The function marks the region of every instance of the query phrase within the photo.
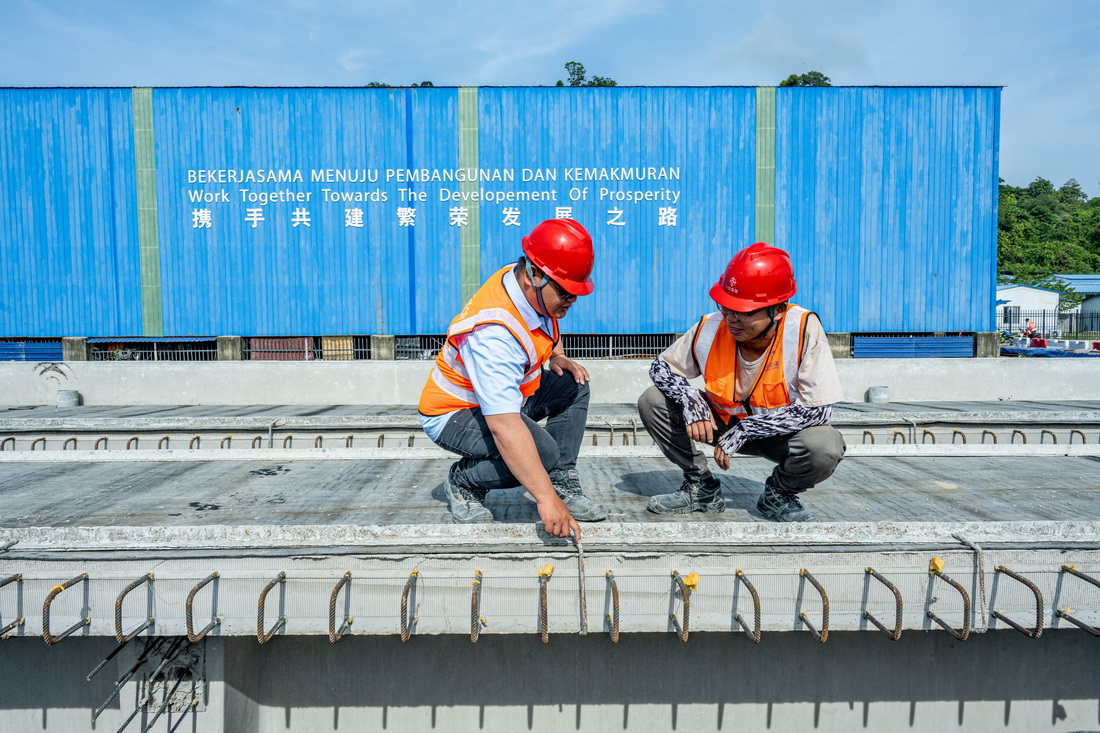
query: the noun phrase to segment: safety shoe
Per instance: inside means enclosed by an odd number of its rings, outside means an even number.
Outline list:
[[[647,508],[650,512],[661,514],[682,514],[694,512],[719,513],[725,510],[725,500],[721,493],[721,486],[718,478],[711,476],[700,483],[686,478],[677,492],[650,497]]]
[[[462,524],[469,523],[490,523],[494,521],[492,513],[483,505],[488,490],[476,489],[470,489],[456,485],[452,479],[452,473],[449,473],[443,485],[448,502],[453,522]]]
[[[576,521],[589,522],[604,521],[609,515],[605,508],[583,494],[576,471],[554,471],[551,476],[552,485]]]
[[[814,521],[815,517],[803,507],[796,493],[784,491],[777,486],[773,478],[769,476],[766,480],[764,490],[758,499],[756,506],[757,513],[765,519],[782,522],[799,522]]]

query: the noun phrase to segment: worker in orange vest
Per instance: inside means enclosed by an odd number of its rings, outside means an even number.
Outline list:
[[[738,252],[729,262],[720,280],[709,291],[719,310],[706,315],[653,362],[649,374],[654,384],[643,393],[638,404],[642,422],[665,456],[683,470],[684,480],[678,492],[651,497],[648,510],[660,514],[724,511],[720,482],[693,441],[714,445],[713,457],[718,466],[726,470],[734,453],[762,456],[776,463],[754,508],[757,515],[773,521],[808,521],[814,519],[799,500],[799,494],[829,477],[845,454],[845,442],[830,424],[833,405],[844,397],[825,333],[816,314],[788,302],[797,289],[789,254],[765,243],[756,243]],[[704,389],[695,389],[687,380],[702,376]]]
[[[484,504],[488,491],[523,486],[537,502],[537,511],[550,535],[581,537],[577,521],[601,521],[608,516],[604,508],[583,494],[575,466],[585,426],[590,393],[588,371],[563,353],[558,324],[580,297],[595,289],[590,276],[594,261],[591,235],[577,221],[553,218],[537,225],[522,241],[523,257],[492,274],[452,322],[419,401],[420,421],[426,433],[439,446],[462,457],[451,467],[443,486],[454,523],[492,523],[493,515]]]

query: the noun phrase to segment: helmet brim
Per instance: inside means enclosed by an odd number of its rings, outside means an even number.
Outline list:
[[[718,281],[709,291],[710,297],[719,305],[738,312],[748,312],[785,302],[795,294],[794,290],[778,298],[762,298],[758,300],[754,300],[732,296],[722,287],[722,282]]]

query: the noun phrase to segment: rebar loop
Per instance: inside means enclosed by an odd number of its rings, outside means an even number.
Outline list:
[[[41,437],[32,441],[30,446],[30,450],[32,451],[36,450],[36,445],[41,442],[44,450],[46,450],[46,444],[47,440],[46,437]]]
[[[1034,627],[1029,629],[1018,624],[994,609],[992,615],[1030,638],[1037,639],[1041,636],[1044,625],[1044,600],[1040,590],[1035,584],[1018,574],[998,564],[994,571],[1002,573],[1025,585],[1034,594],[1036,605],[1036,622]]]
[[[133,436],[127,440],[126,446],[126,450],[130,450],[139,447],[139,436]]]
[[[95,441],[93,449],[95,450],[99,450],[102,443],[105,449],[107,449],[109,444],[109,436],[103,436]]]
[[[906,444],[907,440],[906,436],[904,432],[897,430],[893,431],[892,443],[897,443],[898,436],[899,438],[900,436],[902,444]]]
[[[1014,429],[1011,434],[1010,439],[1010,443],[1015,444],[1015,439],[1016,435],[1020,435],[1022,439],[1022,444],[1027,444],[1027,436],[1025,432],[1018,429]]]
[[[1057,444],[1057,436],[1053,431],[1044,429],[1040,433],[1040,443],[1043,444],[1045,436],[1049,435],[1052,439],[1052,444]]]
[[[21,590],[23,579],[22,575],[17,573],[6,578],[0,582],[0,589],[15,582],[18,595]],[[6,634],[10,631],[18,627],[22,627],[25,622],[25,617],[20,617],[0,629],[0,637]]]
[[[929,575],[939,577],[956,589],[962,597],[964,606],[963,613],[963,627],[961,632],[952,627],[930,610],[926,612],[928,617],[950,633],[957,640],[964,641],[968,638],[970,631],[971,603],[970,598],[964,587],[942,572],[937,566],[937,560],[942,567],[942,561],[934,557],[929,566]]]
[[[62,450],[68,450],[69,443],[72,443],[74,450],[78,448],[78,439],[75,437],[70,437],[64,441],[63,445]]]
[[[265,604],[268,593],[277,585],[281,583],[285,583],[286,577],[286,573],[281,571],[272,581],[268,583],[262,591],[258,599],[257,612],[257,639],[260,644],[264,644],[271,640],[280,628],[284,626],[286,622],[286,617],[281,615],[276,623],[269,632],[264,631]]]
[[[868,430],[863,430],[863,439],[862,441],[865,445],[867,442],[867,438],[870,438],[870,442],[873,446],[875,443],[875,437],[873,433]]]
[[[345,438],[345,448],[351,448],[353,445],[353,440],[354,436],[350,434]]]
[[[485,624],[485,620],[480,614],[480,604],[482,584],[482,574],[480,570],[475,570],[471,593],[470,641],[475,644],[479,638],[481,626]]]
[[[993,445],[998,443],[997,435],[993,432],[988,430],[982,430],[982,437],[981,441],[984,445],[985,441],[985,436],[988,435],[993,438]]]
[[[866,574],[874,578],[886,586],[894,595],[896,606],[895,628],[891,632],[868,611],[864,611],[864,618],[870,621],[884,634],[893,641],[899,640],[902,634],[903,616],[903,600],[900,591],[889,581],[880,575],[870,566],[865,569]]]
[[[385,437],[385,433],[380,433],[376,441],[376,447],[380,448],[384,447]]]
[[[608,569],[605,574],[608,584],[611,600],[612,612],[606,616],[609,625],[610,637],[613,643],[618,643],[620,632],[619,594],[616,582],[612,571]]]
[[[170,446],[170,436],[166,435],[159,440],[157,446],[158,450],[163,449],[168,449]]]
[[[85,617],[68,629],[57,635],[53,635],[50,628],[50,610],[52,602],[62,592],[76,583],[87,580],[87,573],[83,573],[53,588],[46,597],[43,604],[42,619],[43,639],[49,645],[56,644],[77,630],[90,624],[90,619]]]
[[[353,621],[353,617],[345,614],[342,623],[339,629],[336,628],[336,603],[341,589],[348,584],[352,576],[351,571],[346,571],[342,577],[334,587],[330,595],[329,608],[329,623],[328,627],[330,643],[336,644],[350,627]]]
[[[410,621],[415,624],[415,619],[410,619],[408,612],[408,597],[410,592],[416,581],[419,574],[419,570],[414,569],[410,574],[406,582],[401,595],[400,612],[400,637],[402,642],[407,642],[410,637]]]
[[[628,421],[632,428],[632,444],[636,446],[638,443],[638,426],[637,422],[634,418],[630,418]]]
[[[122,627],[122,610],[125,597],[132,591],[144,583],[154,581],[154,576],[152,572],[149,572],[127,585],[120,593],[115,602],[115,630],[116,638],[119,643],[125,643],[131,640],[142,631],[154,625],[155,619],[150,617],[140,626],[128,635],[123,632]]]
[[[198,643],[214,628],[219,625],[221,620],[216,614],[216,601],[212,610],[212,619],[210,623],[197,633],[194,632],[193,623],[193,600],[199,590],[220,577],[220,573],[214,571],[190,590],[185,602],[185,611],[186,633],[188,640],[194,643]]]
[[[689,638],[689,630],[690,600],[691,588],[675,569],[671,574],[674,590],[678,587],[683,601],[683,621],[682,628],[676,614],[670,614],[670,619],[681,642],[686,643]]]
[[[966,433],[956,429],[952,430],[952,444],[956,443],[955,442],[955,436],[958,436],[962,438],[962,443],[965,444],[967,443],[967,438]]]
[[[1087,443],[1085,434],[1080,430],[1075,429],[1070,431],[1069,439],[1068,443],[1072,444],[1073,438],[1075,434],[1080,436],[1082,445]]]
[[[823,587],[806,568],[800,568],[800,575],[806,578],[817,590],[821,596],[822,604],[822,627],[820,632],[816,629],[810,621],[807,613],[803,611],[800,614],[802,621],[809,629],[816,639],[823,644],[827,642],[829,628],[829,602],[827,594]]]
[[[250,444],[250,448],[254,450],[262,448],[262,442],[263,436],[255,436],[252,440]]]
[[[749,590],[753,601],[754,613],[754,625],[751,631],[740,613],[735,614],[735,618],[753,643],[759,644],[761,637],[761,606],[759,596],[755,588],[741,569],[736,569],[735,583],[739,581]]]
[[[538,575],[540,587],[539,629],[542,643],[546,644],[549,640],[548,623],[548,604],[547,600],[548,592],[548,583],[554,569],[553,564],[548,564],[540,570]]]
[[[16,444],[15,437],[9,436],[0,441],[0,451],[6,450],[5,446],[10,442],[13,450],[15,450]]]
[[[283,442],[282,447],[285,449],[292,447],[293,439],[293,435],[292,434],[285,436]]]
[[[957,540],[968,547],[974,552],[976,560],[976,569],[979,582],[979,588],[980,594],[979,617],[982,621],[982,627],[979,633],[986,633],[988,630],[987,600],[985,562],[985,552],[981,546],[969,540],[958,533],[951,535]]]
[[[197,435],[189,440],[188,449],[195,449],[201,447],[201,437]]]
[[[1068,607],[1064,609],[1055,609],[1055,615],[1066,620],[1083,629],[1093,636],[1100,636],[1100,628],[1086,624],[1070,615],[1072,609]],[[1061,565],[1061,574],[1068,573],[1082,579],[1100,589],[1100,581],[1077,570],[1076,566],[1066,565]]]
[[[314,442],[314,448],[323,448],[323,435],[316,435]]]
[[[222,438],[220,442],[219,447],[221,449],[231,448],[231,442],[233,437],[232,435],[228,435]]]
[[[936,439],[935,435],[931,430],[927,429],[923,429],[922,436],[922,444],[925,443],[925,437],[931,437],[932,441],[932,444],[936,444]]]

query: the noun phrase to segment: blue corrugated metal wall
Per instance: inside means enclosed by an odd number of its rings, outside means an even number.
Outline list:
[[[461,165],[514,173],[514,180],[466,184],[466,190],[548,192],[554,200],[484,202],[466,212],[480,229],[480,251],[467,280],[483,277],[518,254],[521,235],[563,206],[592,231],[597,245],[596,293],[580,302],[562,325],[567,332],[680,332],[711,306],[705,292],[728,258],[769,222],[756,222],[756,191],[771,191],[758,168],[755,88],[485,88],[475,90],[476,111],[461,123],[458,89],[184,89],[151,90],[157,236],[146,239],[145,295],[159,281],[163,323],[143,326],[168,334],[440,333],[462,303],[462,229],[451,221],[451,209],[464,205],[442,194],[462,188],[459,182],[399,182],[403,170],[447,171],[460,167],[460,126],[476,126]],[[775,240],[795,254],[801,304],[820,310],[829,331],[993,330],[999,88],[831,88],[775,90]],[[0,266],[13,275],[0,280],[0,336],[142,335],[142,273],[139,269],[133,96],[129,90],[7,90],[0,90],[0,187],[8,205],[0,215]],[[677,172],[672,180],[571,180],[566,171],[651,168]],[[295,171],[303,180],[265,182],[197,181],[192,171]],[[345,184],[314,179],[314,171],[376,172],[378,179]],[[326,201],[325,190],[387,197],[385,201]],[[246,202],[242,188],[253,195],[289,191],[297,200]],[[601,192],[648,192],[655,199],[635,203],[611,199]],[[412,225],[402,226],[398,209],[415,209]],[[555,180],[525,180],[524,171],[542,171]],[[356,208],[362,211],[361,227],[349,224]],[[260,209],[263,221],[249,221],[249,209]]]
[[[129,89],[9,89],[0,91],[0,301],[0,336],[39,337],[140,331],[142,321],[136,223],[133,129]]]
[[[797,265],[801,305],[819,311],[828,329],[838,331],[994,331],[999,90],[986,88],[782,88],[777,90],[776,243],[791,252]]]

